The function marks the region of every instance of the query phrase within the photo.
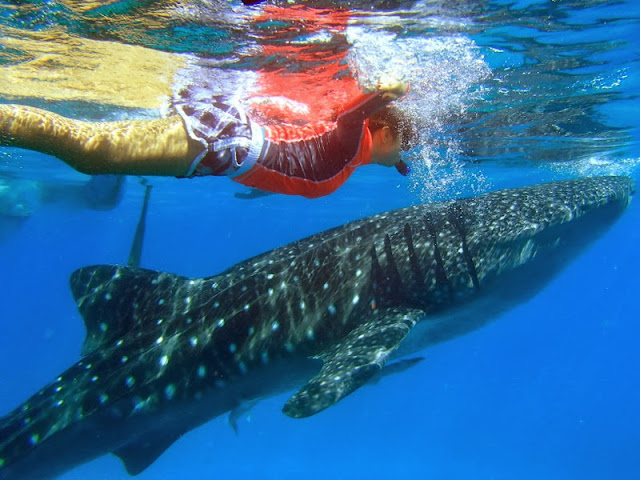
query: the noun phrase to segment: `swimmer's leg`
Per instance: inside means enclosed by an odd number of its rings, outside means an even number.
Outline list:
[[[181,118],[176,115],[161,119],[112,122],[88,122],[71,119],[40,109],[18,105],[0,105],[0,145],[24,148],[52,155],[62,160],[78,171],[89,174],[121,174],[181,176],[186,174],[194,158],[204,149],[203,145],[189,137]]]

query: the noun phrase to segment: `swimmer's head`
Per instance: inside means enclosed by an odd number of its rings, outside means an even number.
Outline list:
[[[408,175],[410,172],[410,167],[400,157],[400,151],[405,151],[414,147],[417,143],[418,138],[417,131],[414,124],[409,117],[396,107],[392,105],[388,105],[369,118],[369,127],[373,140],[372,163],[382,164],[386,166],[394,166],[403,175]]]

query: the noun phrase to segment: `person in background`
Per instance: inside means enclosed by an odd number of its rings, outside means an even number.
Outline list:
[[[0,241],[2,241],[14,232],[43,205],[54,204],[59,204],[73,208],[87,208],[97,210],[109,210],[115,208],[121,201],[125,187],[125,175],[105,175],[91,176],[85,183],[76,183],[48,181],[28,179],[5,175],[0,176]]]

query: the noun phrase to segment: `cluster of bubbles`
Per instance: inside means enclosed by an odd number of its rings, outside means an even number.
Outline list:
[[[547,168],[562,177],[585,177],[611,175],[632,176],[636,176],[640,168],[640,158],[626,157],[628,158],[618,158],[614,156],[609,157],[604,155],[600,156],[591,156],[587,158],[566,162],[550,163]]]
[[[454,195],[479,193],[488,189],[487,180],[477,169],[469,169],[460,157],[458,144],[454,136],[447,134],[457,119],[463,117],[468,108],[481,98],[483,91],[481,85],[491,72],[478,47],[471,39],[462,35],[423,37],[401,37],[389,32],[369,31],[362,26],[349,28],[349,40],[353,46],[349,55],[349,63],[364,91],[373,89],[379,82],[394,79],[410,83],[410,93],[397,104],[411,117],[418,130],[419,146],[408,153],[412,168],[412,190],[425,202]]]

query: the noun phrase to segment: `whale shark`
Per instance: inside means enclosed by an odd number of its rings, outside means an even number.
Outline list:
[[[427,347],[477,329],[534,296],[562,269],[615,222],[629,205],[635,183],[628,177],[592,177],[497,191],[475,197],[413,206],[367,217],[311,236],[257,256],[210,277],[193,278],[126,265],[89,265],[71,273],[70,287],[87,330],[81,359],[0,421],[0,479],[49,479],[109,452],[119,457],[130,475],[141,473],[181,436],[213,418],[229,413],[232,418],[262,399],[285,392],[293,392],[281,410],[293,419],[315,415],[386,373],[402,372],[418,361],[409,358]]]

